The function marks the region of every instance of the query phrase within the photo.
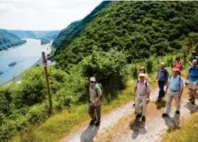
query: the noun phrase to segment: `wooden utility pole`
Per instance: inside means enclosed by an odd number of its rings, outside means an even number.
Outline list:
[[[53,110],[52,105],[52,99],[50,91],[49,81],[48,77],[47,66],[47,62],[45,54],[45,52],[42,52],[42,56],[44,68],[45,78],[46,78],[47,90],[49,102],[49,113],[52,114],[52,108]]]

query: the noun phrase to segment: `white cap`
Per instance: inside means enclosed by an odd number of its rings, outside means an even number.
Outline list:
[[[161,62],[160,65],[165,65],[165,63],[163,62]]]
[[[96,78],[94,77],[92,77],[91,76],[90,81],[95,82],[96,82]]]
[[[140,73],[139,76],[140,77],[145,77],[145,74],[144,73]]]

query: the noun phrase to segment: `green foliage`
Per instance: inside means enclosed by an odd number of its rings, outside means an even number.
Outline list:
[[[89,14],[84,18],[83,19],[78,21],[72,22],[69,26],[62,30],[55,40],[54,40],[52,45],[53,45],[54,48],[59,48],[59,47],[68,45],[72,39],[73,39],[79,36],[80,34],[89,22],[93,20],[103,8],[107,7],[109,3],[109,1],[105,1],[103,2],[99,5]]]
[[[112,50],[107,53],[108,52],[95,52],[89,56],[83,59],[82,62],[79,63],[80,67],[82,64],[83,72],[84,76],[88,77],[95,76],[98,82],[102,83],[104,91],[105,96],[103,96],[107,98],[108,102],[109,101],[117,95],[117,91],[123,89],[125,86],[124,81],[125,83],[125,78],[124,78],[126,71],[125,69],[124,71],[124,66],[126,63],[126,58],[125,54],[121,52],[117,52],[116,50]]]
[[[4,132],[0,134],[0,141],[4,141],[9,138],[13,135],[16,134],[17,131],[26,130],[30,129],[31,124],[39,123],[47,119],[49,115],[48,112],[48,107],[46,104],[47,102],[46,97],[47,99],[46,92],[46,84],[44,79],[43,68],[41,67],[36,67],[29,70],[24,73],[22,78],[23,78],[20,84],[12,83],[5,86],[0,87],[0,121],[2,125],[0,127],[0,132]],[[66,73],[60,70],[58,70],[54,68],[49,68],[49,75],[52,95],[56,94],[57,91],[61,88],[63,88],[64,82],[67,75]]]
[[[153,62],[151,60],[147,60],[146,63],[146,70],[148,73],[152,73],[153,71]]]
[[[113,49],[117,49],[121,51],[125,51],[127,58],[127,63],[130,63],[136,59],[147,58],[152,55],[159,56],[163,56],[169,53],[175,53],[182,50],[183,46],[180,42],[181,39],[187,37],[189,32],[197,32],[198,30],[197,10],[198,6],[198,2],[194,1],[184,2],[180,1],[174,2],[160,2],[154,1],[144,2],[128,1],[122,2],[118,1],[118,2],[112,1],[114,2],[110,2],[109,6],[101,10],[93,20],[86,24],[82,31],[77,38],[73,38],[65,45],[59,45],[59,50],[56,55],[57,62],[57,66],[65,70],[69,69],[74,64],[79,63],[82,59],[95,51],[102,50],[107,52]],[[192,48],[195,46],[187,46]],[[192,34],[188,35],[191,36]]]
[[[138,69],[136,65],[133,65],[132,70],[132,77],[137,80],[138,78],[138,73],[139,73]]]

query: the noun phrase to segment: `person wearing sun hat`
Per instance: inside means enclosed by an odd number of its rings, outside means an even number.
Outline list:
[[[135,103],[135,108],[136,120],[140,119],[140,117],[142,117],[142,121],[145,122],[146,118],[147,109],[147,105],[149,102],[150,91],[150,87],[149,84],[145,78],[145,74],[144,73],[140,73],[139,76],[139,78],[137,82],[135,87],[134,94],[136,94]],[[141,109],[141,104],[142,102],[143,110],[141,110]]]
[[[176,105],[176,109],[175,114],[179,115],[180,113],[180,101],[183,91],[184,82],[180,75],[178,74],[180,74],[180,70],[178,68],[174,68],[173,71],[172,75],[168,78],[168,82],[166,90],[167,94],[167,100],[166,104],[165,111],[162,115],[162,117],[169,117],[169,112],[170,114],[172,101],[174,98]]]
[[[90,122],[90,125],[94,125],[98,127],[100,125],[101,111],[101,105],[102,91],[100,87],[96,82],[96,78],[95,77],[91,77],[89,81],[89,96],[90,94],[89,103],[89,111],[88,109],[89,114],[92,119]]]

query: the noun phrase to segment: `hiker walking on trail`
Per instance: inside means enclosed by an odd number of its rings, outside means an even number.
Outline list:
[[[173,63],[173,68],[175,68],[179,70],[180,72],[178,73],[182,73],[181,72],[183,68],[182,63],[180,61],[180,57],[176,57],[176,60],[174,64]]]
[[[195,54],[197,54],[196,51],[192,51],[191,54],[191,56],[189,60],[189,63],[192,67],[192,62],[193,60],[197,60],[197,66],[198,64],[198,56]]]
[[[164,86],[166,85],[169,75],[168,71],[167,70],[166,68],[165,70],[165,63],[163,62],[161,63],[160,64],[160,69],[158,70],[156,78],[158,81],[159,90],[158,99],[157,101],[160,102],[164,96],[165,95]]]
[[[96,79],[95,77],[91,77],[90,79],[89,90],[90,97],[89,104],[89,114],[92,119],[90,122],[90,125],[94,125],[98,127],[100,124],[101,110],[101,106],[102,92],[101,88],[97,82],[96,84]]]
[[[188,83],[185,84],[188,84],[188,87],[190,91],[190,97],[189,101],[193,104],[195,104],[195,97],[198,86],[198,69],[197,60],[193,60],[192,62],[192,66],[189,68],[187,78],[186,76],[186,80],[188,80]]]
[[[174,71],[173,72],[171,76],[169,77],[166,91],[167,93],[167,100],[165,109],[165,113],[163,113],[162,117],[168,117],[171,110],[171,105],[173,98],[175,101],[176,105],[176,109],[175,113],[179,115],[180,113],[180,100],[183,92],[183,88],[184,84],[182,79],[181,78],[179,74],[180,70],[176,68],[172,70]]]
[[[136,84],[134,92],[135,95],[136,93],[135,106],[135,112],[137,121],[141,116],[144,123],[146,119],[147,105],[149,102],[150,91],[150,87],[149,84],[145,78],[145,74],[144,73],[140,73],[139,75],[139,79]],[[141,103],[142,105],[142,111],[141,108]]]

